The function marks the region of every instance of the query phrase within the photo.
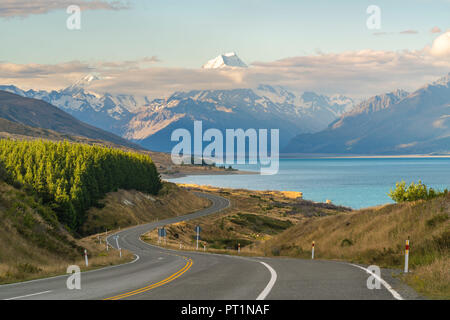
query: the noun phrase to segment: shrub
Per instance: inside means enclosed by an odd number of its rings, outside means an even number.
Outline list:
[[[353,241],[349,239],[345,238],[347,239],[343,239],[341,243],[341,247],[351,246],[353,245]]]
[[[413,182],[406,188],[406,181],[397,182],[394,190],[391,189],[388,194],[391,198],[393,200],[398,203],[415,201],[418,200],[426,200],[434,198],[448,193],[447,189],[442,192],[434,190],[433,188],[429,188],[420,181],[417,184]]]

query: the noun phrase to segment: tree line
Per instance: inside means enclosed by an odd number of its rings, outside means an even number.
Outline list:
[[[84,223],[87,209],[95,205],[109,192],[119,189],[132,189],[156,195],[162,186],[159,174],[150,157],[142,154],[104,147],[65,142],[55,142],[39,140],[35,141],[16,141],[3,138],[0,142],[0,160],[7,172],[15,182],[28,187],[45,203],[51,204],[61,222],[75,232]]]

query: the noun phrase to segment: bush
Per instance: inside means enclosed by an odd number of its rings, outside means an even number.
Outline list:
[[[391,198],[393,200],[398,203],[415,201],[418,200],[428,200],[448,193],[447,189],[442,192],[434,190],[433,188],[429,188],[420,181],[417,184],[413,182],[407,187],[405,181],[397,182],[394,190],[391,189],[388,194]]]

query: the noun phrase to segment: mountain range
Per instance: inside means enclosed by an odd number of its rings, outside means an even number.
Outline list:
[[[280,129],[280,145],[282,153],[335,154],[411,154],[450,153],[450,102],[449,75],[426,85],[413,92],[398,90],[372,97],[357,104],[350,98],[338,95],[327,96],[309,92],[296,93],[280,86],[260,85],[255,88],[223,90],[197,90],[185,92],[176,92],[164,99],[151,99],[129,95],[98,94],[89,89],[90,84],[102,79],[95,75],[88,75],[67,88],[57,91],[25,91],[13,86],[0,86],[0,90],[11,92],[21,96],[45,101],[72,115],[79,120],[137,143],[145,148],[156,151],[170,151],[175,143],[170,141],[171,132],[179,127],[193,131],[193,120],[202,120],[204,130],[214,127],[223,131],[228,128],[257,128]]]
[[[287,153],[378,154],[450,154],[450,73],[441,79],[426,85],[411,93],[400,90],[385,94],[375,96],[361,103],[350,112],[344,114],[337,120],[331,123],[325,130],[315,133],[301,134],[294,138],[283,151]]]
[[[280,146],[284,146],[295,136],[300,133],[316,132],[326,128],[328,124],[353,107],[354,101],[347,97],[338,95],[329,97],[311,92],[294,93],[282,87],[261,85],[253,89],[213,90],[177,92],[166,99],[157,99],[151,100],[146,97],[136,97],[132,95],[114,95],[107,93],[102,95],[92,92],[88,87],[95,81],[102,81],[98,76],[89,75],[67,88],[52,92],[30,90],[26,91],[14,86],[0,86],[0,90],[6,91],[30,98],[40,99],[57,107],[82,121],[135,142],[146,148],[157,151],[170,151],[173,145],[170,141],[171,132],[177,128],[192,129],[194,120],[202,120],[204,128],[216,128],[222,130],[229,128],[257,128],[280,129]]]
[[[130,148],[139,149],[139,146],[112,133],[97,128],[78,120],[72,116],[56,107],[44,101],[20,96],[9,92],[0,91],[0,132],[3,132],[15,135],[43,137],[49,137],[66,138],[73,141],[73,137],[79,137],[88,138],[92,140],[100,140],[110,142],[114,144]]]

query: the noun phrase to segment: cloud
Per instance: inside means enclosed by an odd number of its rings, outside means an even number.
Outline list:
[[[64,10],[69,6],[75,4],[80,6],[81,10],[120,10],[129,8],[128,4],[123,3],[123,1],[89,0],[78,0],[74,2],[74,0],[31,0],[2,0],[0,3],[0,18],[25,17],[30,15],[43,14],[56,10]]]
[[[402,34],[416,34],[420,33],[416,30],[405,30],[398,33]]]
[[[65,88],[88,73],[95,72],[101,75],[102,80],[94,82],[90,90],[100,93],[131,94],[153,98],[164,98],[177,91],[244,88],[253,88],[260,84],[281,85],[296,91],[313,91],[324,94],[344,94],[357,98],[366,97],[400,88],[413,90],[444,75],[450,71],[450,58],[441,54],[440,35],[430,47],[422,50],[388,51],[366,50],[335,53],[318,53],[313,55],[292,57],[270,62],[253,62],[248,69],[195,69],[158,67],[158,57],[150,57],[129,61],[87,63],[78,61],[52,65],[0,63],[0,84],[14,84],[24,89],[43,89],[48,90]]]
[[[440,33],[443,31],[438,27],[436,26],[434,27],[429,31],[434,34],[435,33]]]
[[[446,57],[450,58],[450,31],[446,31],[448,32],[444,33],[436,38],[433,43],[430,51],[432,55],[439,57]]]

